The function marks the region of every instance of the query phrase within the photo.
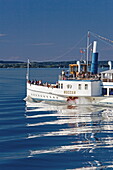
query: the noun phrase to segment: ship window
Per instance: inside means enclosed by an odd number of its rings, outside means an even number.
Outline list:
[[[85,90],[88,90],[88,84],[85,84]]]
[[[78,89],[81,90],[81,84],[78,84]]]
[[[102,88],[102,95],[107,95],[107,88]]]
[[[109,91],[109,95],[113,95],[113,88],[110,88]]]
[[[61,84],[61,89],[63,89],[63,84]]]
[[[103,73],[103,78],[106,78],[105,73]]]

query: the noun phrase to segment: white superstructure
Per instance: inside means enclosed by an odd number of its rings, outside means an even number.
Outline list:
[[[82,81],[76,80],[59,80],[58,83],[59,84],[57,88],[55,85],[48,86],[44,85],[36,85],[29,83],[27,83],[27,95],[36,100],[51,100],[66,101],[68,97],[86,97],[97,96],[101,96],[102,92],[100,84],[101,84],[101,81],[99,80],[86,80]]]

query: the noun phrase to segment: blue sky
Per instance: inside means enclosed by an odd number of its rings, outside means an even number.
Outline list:
[[[51,61],[77,60],[82,57],[80,53],[80,48],[86,47],[86,36],[89,29],[92,32],[100,35],[109,39],[113,40],[113,0],[0,0],[0,60],[17,60],[26,61],[28,57],[31,61]],[[98,45],[99,57],[100,60],[113,60],[113,46],[102,43],[102,41],[99,41],[100,45]],[[94,39],[92,37],[91,41]]]

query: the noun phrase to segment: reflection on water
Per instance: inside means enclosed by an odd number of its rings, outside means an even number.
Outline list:
[[[113,142],[113,137],[112,133],[113,127],[113,108],[109,108],[98,106],[88,105],[90,106],[81,105],[83,106],[68,106],[61,104],[59,105],[54,103],[54,105],[49,103],[39,102],[41,103],[32,103],[26,102],[26,112],[25,116],[27,120],[27,127],[30,128],[37,127],[37,132],[33,132],[29,133],[27,139],[32,140],[36,138],[40,139],[44,138],[45,139],[49,139],[46,137],[57,137],[55,138],[60,137],[60,139],[65,136],[65,140],[59,142],[61,143],[55,142],[47,147],[43,146],[43,147],[34,146],[34,149],[30,151],[29,157],[34,157],[41,154],[51,154],[55,153],[59,154],[68,152],[70,153],[74,153],[78,152],[84,154],[86,153],[92,156],[91,157],[92,161],[87,161],[86,165],[77,169],[95,169],[96,167],[103,168],[113,168],[112,156],[110,155],[111,160],[103,161],[98,159],[105,156],[104,153],[105,150],[108,149],[106,153],[112,154]],[[99,157],[100,150],[101,148],[101,154],[104,154]],[[45,129],[41,131],[41,127]],[[38,127],[40,127],[40,129],[38,132]]]

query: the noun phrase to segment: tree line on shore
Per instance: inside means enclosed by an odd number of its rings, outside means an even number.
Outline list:
[[[31,67],[29,68],[68,68],[69,66],[69,64],[74,64],[77,62],[75,61],[60,61],[58,62],[30,62],[29,66]],[[27,68],[27,64],[26,62],[14,61],[0,61],[0,68]],[[98,63],[99,67],[108,67],[108,61],[99,61]]]

